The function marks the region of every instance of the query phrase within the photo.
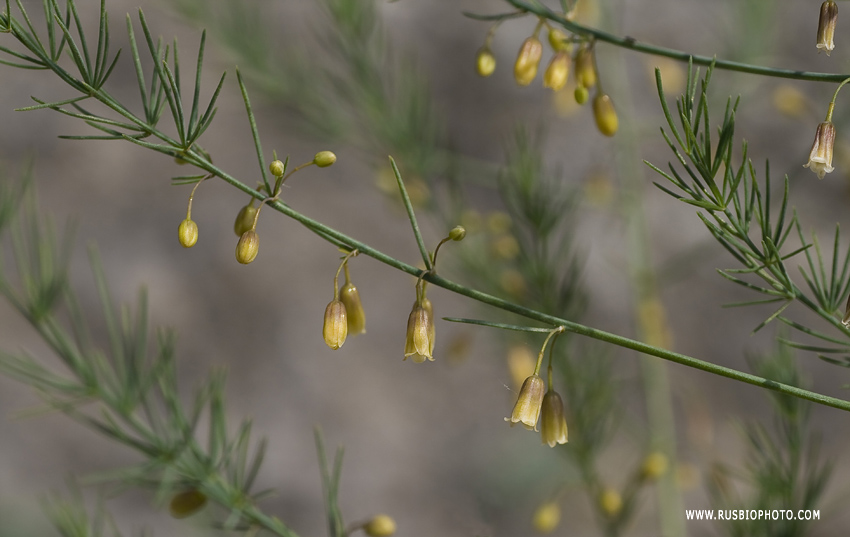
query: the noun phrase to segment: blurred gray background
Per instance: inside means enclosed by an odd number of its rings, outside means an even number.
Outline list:
[[[292,220],[265,210],[259,223],[260,255],[250,267],[235,263],[232,219],[247,197],[220,181],[205,182],[197,192],[192,216],[201,229],[198,246],[184,251],[175,238],[191,187],[171,187],[169,177],[186,173],[170,159],[126,143],[62,141],[56,135],[88,133],[84,125],[49,111],[14,112],[35,97],[56,101],[72,95],[47,73],[0,67],[0,160],[11,178],[34,156],[36,184],[42,204],[60,222],[77,221],[72,280],[88,308],[99,310],[84,245],[95,242],[117,300],[133,301],[140,286],[148,288],[153,322],[179,331],[179,367],[186,392],[214,366],[228,368],[228,411],[234,423],[248,415],[270,444],[259,488],[275,487],[279,494],[262,505],[305,537],[326,532],[311,428],[321,425],[329,446],[346,445],[340,504],[349,521],[386,511],[397,519],[400,535],[488,536],[529,534],[531,513],[569,472],[559,451],[540,446],[538,437],[504,424],[515,398],[500,341],[492,331],[439,322],[435,362],[418,366],[401,360],[406,319],[413,297],[413,279],[363,256],[350,263],[368,315],[367,334],[349,340],[341,351],[330,351],[319,336],[339,252]],[[419,2],[378,3],[392,46],[418,61],[457,150],[495,169],[504,162],[504,145],[517,122],[547,126],[546,154],[552,166],[562,166],[566,181],[591,193],[580,208],[579,244],[590,301],[589,324],[623,335],[634,334],[622,219],[615,204],[592,188],[607,184],[616,196],[618,142],[598,135],[589,108],[565,112],[537,82],[527,88],[516,87],[511,69],[517,48],[535,24],[527,19],[503,23],[492,45],[499,64],[492,78],[480,79],[472,67],[489,25],[462,17],[462,11],[501,12],[508,6],[498,0]],[[645,199],[656,266],[677,260],[677,276],[661,282],[677,352],[744,370],[746,353],[773,348],[773,330],[749,334],[771,311],[759,308],[724,310],[720,305],[753,297],[716,275],[715,268],[735,266],[729,255],[711,240],[691,208],[675,202],[650,184],[658,179],[638,160],[631,164],[645,178]],[[753,26],[739,1],[603,1],[605,29],[663,46],[772,66],[827,72],[847,72],[850,55],[840,34],[832,57],[815,54],[818,2],[774,1]],[[848,203],[848,152],[838,147],[835,172],[821,181],[802,167],[834,85],[760,78],[717,71],[712,92],[720,104],[728,93],[743,94],[736,135],[747,140],[756,164],[769,157],[774,177],[790,174],[793,201],[805,224],[827,237]],[[340,159],[329,169],[308,168],[293,178],[284,195],[290,206],[414,265],[419,255],[402,211],[374,187],[380,155],[365,155],[358,147],[332,146],[308,133],[281,107],[253,92],[264,149],[290,155],[294,164],[310,160],[317,150],[332,149]],[[39,402],[28,389],[2,377],[0,391],[0,535],[50,535],[37,500],[48,491],[62,488],[65,477],[137,462],[136,455],[57,415],[20,420],[14,414]],[[717,460],[739,464],[744,444],[739,426],[768,415],[768,400],[759,389],[671,364],[681,464],[688,468],[684,500],[687,508],[709,508],[703,486],[708,466]],[[622,129],[637,133],[640,157],[661,165],[671,156],[656,129],[663,123],[651,69],[658,63],[673,77],[680,65],[599,44],[600,73],[619,110]],[[221,70],[228,71],[216,121],[201,141],[220,167],[250,183],[257,174],[256,158],[230,55],[209,33],[205,85],[209,92]],[[843,535],[850,520],[846,510],[848,416],[836,409],[814,408],[813,424],[823,435],[825,452],[837,460],[835,476],[814,535]],[[614,349],[628,417],[601,470],[612,483],[620,485],[641,452],[634,437],[644,421],[635,353]],[[252,2],[276,28],[275,48],[313,51],[325,15],[313,2]],[[185,57],[193,59],[200,30],[162,1],[109,0],[114,43],[126,48],[123,14],[142,7],[156,34],[179,37]],[[108,503],[126,534],[146,526],[159,536],[212,534],[201,521],[178,522],[153,507],[150,492],[132,492]],[[801,352],[797,360],[816,390],[846,399],[847,372]],[[0,303],[0,341],[4,350],[44,351],[31,329],[6,303]],[[577,486],[566,492],[560,535],[598,535],[585,496]],[[434,287],[429,295],[439,316],[487,316],[486,310]],[[811,105],[795,118],[779,112],[772,95],[782,85],[802,93]],[[127,55],[108,87],[134,104],[137,94]],[[631,535],[658,535],[653,498],[647,493]],[[462,362],[445,358],[455,338],[471,338],[471,351]],[[689,535],[720,535],[710,522],[688,523]],[[425,220],[425,240],[432,245],[447,231]],[[839,137],[849,108],[842,94],[836,108]],[[97,10],[79,2],[85,19],[93,26]],[[484,199],[481,207],[499,206],[496,200]],[[34,11],[41,3],[23,2]]]

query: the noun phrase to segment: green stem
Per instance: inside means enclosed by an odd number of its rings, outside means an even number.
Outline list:
[[[324,239],[330,238],[386,265],[417,277],[422,276],[425,281],[452,292],[512,313],[553,326],[563,326],[566,331],[592,338],[707,372],[846,411],[850,411],[850,401],[829,396],[781,383],[671,351],[535,310],[465,286],[435,274],[425,274],[429,271],[412,266],[307,216],[278,201],[268,202],[270,207],[300,223]],[[265,199],[264,194],[249,187],[208,161],[202,161],[202,168],[216,175],[242,191],[259,199]]]
[[[622,37],[576,23],[565,18],[562,14],[555,12],[538,2],[533,3],[522,0],[504,0],[509,4],[521,10],[552,21],[562,26],[569,31],[576,34],[593,38],[613,45],[643,53],[666,57],[687,62],[692,58],[694,64],[710,66],[714,61],[716,68],[759,75],[800,80],[835,82],[840,82],[848,78],[847,74],[820,73],[786,69],[773,68],[713,58],[706,56],[693,55],[683,51],[656,46],[640,42],[630,36]]]

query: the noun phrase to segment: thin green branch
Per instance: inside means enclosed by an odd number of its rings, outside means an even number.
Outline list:
[[[509,4],[523,11],[551,21],[576,34],[624,48],[647,54],[666,57],[682,61],[691,61],[695,64],[708,66],[714,63],[715,67],[726,70],[748,73],[757,75],[800,80],[831,82],[840,82],[847,79],[850,75],[812,72],[797,70],[774,68],[742,63],[728,60],[721,60],[706,56],[694,55],[683,51],[647,44],[628,36],[623,37],[582,25],[566,19],[563,14],[553,11],[539,2],[533,2],[522,0],[504,0]]]

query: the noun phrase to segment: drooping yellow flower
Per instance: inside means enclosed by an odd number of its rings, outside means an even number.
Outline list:
[[[520,49],[514,68],[515,79],[519,85],[526,86],[530,84],[536,76],[543,49],[542,44],[536,36],[531,36],[524,41]]]
[[[511,418],[505,418],[505,420],[510,422],[511,426],[521,422],[526,429],[533,430],[537,430],[536,426],[540,413],[545,390],[545,383],[539,375],[534,374],[526,378],[521,389],[512,413]]]
[[[544,87],[557,91],[563,89],[566,85],[568,79],[570,63],[571,59],[569,53],[565,51],[560,51],[554,55],[547,68],[544,74]]]
[[[335,299],[328,304],[325,310],[323,328],[323,337],[325,342],[331,349],[336,350],[340,348],[344,343],[348,332],[348,325],[346,308],[342,301]]]
[[[607,94],[598,93],[593,101],[593,109],[595,121],[600,132],[606,136],[611,137],[617,132],[619,123],[618,118],[611,99]]]
[[[559,394],[553,390],[548,390],[543,398],[542,407],[541,428],[541,438],[543,443],[553,447],[557,444],[563,444],[568,442],[568,432],[567,425],[564,413],[564,407],[563,402]]]
[[[838,7],[835,1],[831,0],[827,0],[821,5],[817,37],[817,48],[819,53],[822,49],[829,56],[834,47],[834,35],[837,21],[838,11]]]
[[[834,124],[830,121],[826,121],[818,125],[814,142],[810,154],[808,163],[802,166],[811,170],[816,173],[819,179],[822,179],[826,173],[831,173],[834,169],[832,165],[834,143],[836,134]]]
[[[186,248],[190,248],[195,245],[198,239],[198,226],[194,221],[187,217],[180,224],[178,228],[178,237],[181,245]]]
[[[416,363],[422,363],[428,360],[433,361],[433,351],[435,339],[435,327],[433,321],[433,309],[430,300],[425,298],[420,301],[415,302],[408,319],[405,347],[405,361],[409,356]]]

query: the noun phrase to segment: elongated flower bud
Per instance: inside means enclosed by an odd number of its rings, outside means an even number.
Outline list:
[[[565,88],[569,74],[570,60],[570,56],[566,51],[562,51],[555,54],[549,64],[543,76],[544,87],[550,88],[555,91]]]
[[[520,49],[514,68],[515,79],[519,85],[526,86],[530,84],[536,76],[538,68],[542,55],[542,43],[538,40],[536,36],[531,36],[524,41]]]
[[[510,418],[504,418],[509,422],[512,427],[517,423],[521,423],[526,429],[533,430],[537,430],[536,426],[540,413],[545,390],[545,384],[541,377],[535,374],[528,377],[524,382]]]
[[[337,157],[333,152],[329,151],[319,151],[314,157],[313,161],[315,165],[322,168],[327,167],[333,165],[336,161]]]
[[[176,494],[172,499],[169,506],[169,511],[174,518],[184,518],[192,515],[204,507],[207,501],[207,497],[201,492],[195,489],[190,489]]]
[[[340,299],[345,306],[347,314],[347,320],[348,332],[353,335],[358,334],[366,333],[365,324],[366,321],[365,314],[357,288],[351,283],[346,281],[340,292]]]
[[[242,234],[237,244],[236,251],[236,258],[239,263],[244,264],[249,264],[255,259],[258,253],[259,243],[259,237],[255,230],[251,229]]]
[[[348,327],[346,307],[342,301],[335,299],[327,305],[324,316],[323,333],[324,342],[332,349],[337,350],[344,344],[348,331]]]
[[[489,77],[495,71],[496,65],[496,58],[488,47],[483,47],[478,52],[476,58],[476,71],[480,77]]]
[[[433,309],[430,301],[426,297],[421,303],[415,302],[408,319],[405,347],[405,361],[409,356],[416,363],[423,363],[426,359],[431,361],[435,360],[432,355],[435,341],[435,327],[433,321]]]
[[[553,390],[548,390],[543,398],[542,407],[541,428],[541,438],[543,443],[553,447],[557,444],[563,444],[568,442],[568,433],[563,404],[562,400],[559,394]]]
[[[838,11],[838,7],[835,1],[827,0],[821,5],[817,37],[817,48],[819,53],[822,49],[829,56],[834,47],[834,35],[837,21]]]
[[[186,248],[190,248],[196,244],[198,237],[198,225],[192,220],[188,218],[181,222],[178,228],[178,237],[181,245]]]
[[[237,236],[241,237],[242,235],[253,227],[255,217],[258,209],[253,206],[253,200],[251,203],[241,208],[234,222],[234,231]]]
[[[597,94],[593,102],[593,109],[595,121],[598,128],[601,133],[609,137],[614,136],[618,129],[618,118],[611,99],[607,94]]]
[[[594,88],[597,82],[597,76],[592,49],[586,45],[582,45],[579,49],[576,55],[575,64],[576,75],[578,84],[586,88]]]
[[[818,178],[822,179],[826,173],[831,173],[834,169],[832,165],[833,153],[833,149],[836,135],[835,128],[831,121],[827,121],[820,124],[817,129],[815,139],[810,154],[808,163],[802,166],[810,169],[817,174]]]

